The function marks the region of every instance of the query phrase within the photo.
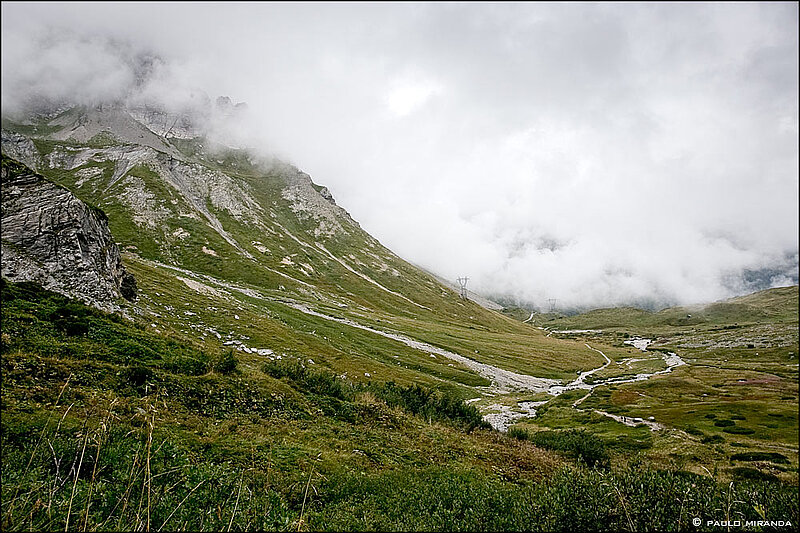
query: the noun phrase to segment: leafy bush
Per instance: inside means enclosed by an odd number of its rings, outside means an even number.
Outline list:
[[[126,272],[123,276],[121,280],[120,291],[121,295],[126,299],[133,302],[136,298],[138,293],[137,284],[135,278],[132,274]]]
[[[530,440],[530,436],[529,432],[521,428],[512,427],[508,430],[507,435],[512,438],[520,440]]]
[[[491,427],[488,423],[484,421],[480,412],[475,406],[469,405],[459,398],[451,394],[438,392],[418,385],[404,386],[398,385],[392,382],[382,384],[367,386],[368,390],[391,406],[397,406],[407,411],[427,419],[456,422],[465,426],[469,430],[476,428],[483,428],[487,429]]]
[[[89,329],[88,323],[84,319],[78,318],[60,318],[53,321],[54,325],[68,336],[82,336],[87,334]]]
[[[655,470],[639,465],[632,465],[621,470],[603,471],[581,467],[565,468],[537,483],[503,484],[494,477],[478,470],[433,468],[395,470],[367,475],[355,473],[338,475],[321,489],[318,506],[310,518],[310,527],[315,530],[440,531],[468,530],[477,531],[652,531],[689,530],[693,516],[708,519],[719,516],[719,509],[729,509],[732,514],[745,520],[783,517],[794,522],[798,517],[796,487],[779,483],[775,479],[756,470],[737,474],[742,481],[733,484],[716,484],[713,479],[688,472]]]
[[[332,478],[321,491],[319,509],[310,517],[311,530],[356,531],[504,531],[525,529],[524,514],[529,511],[524,504],[523,491],[477,469],[460,469],[454,470],[438,467],[419,469],[403,469],[365,476],[342,473]]]
[[[47,315],[47,319],[53,323],[57,330],[64,333],[68,336],[77,336],[86,335],[89,329],[89,325],[86,319],[91,313],[89,309],[82,305],[75,302],[67,302],[63,303],[53,310]]]
[[[735,480],[745,480],[768,481],[778,481],[778,479],[775,475],[761,471],[757,469],[746,467],[736,467],[731,470],[732,475]]]
[[[207,357],[204,353],[197,356],[181,355],[171,358],[164,364],[164,368],[172,373],[196,376],[204,375],[209,371],[211,366]]]
[[[701,439],[701,442],[705,444],[716,444],[724,442],[726,440],[720,435],[709,435],[711,436],[706,436]]]
[[[150,347],[139,341],[131,338],[121,337],[114,340],[110,343],[110,347],[125,360],[139,362],[148,362],[162,359],[160,355]]]
[[[308,368],[298,361],[267,362],[262,368],[264,372],[276,378],[288,378],[299,389],[325,396],[330,396],[344,400],[352,400],[354,397],[352,385],[329,371],[312,369]]]
[[[455,423],[464,426],[468,431],[477,428],[491,428],[489,424],[483,420],[479,410],[474,406],[469,405],[454,395],[433,390],[417,385],[406,386],[398,385],[393,382],[381,383],[357,384],[341,378],[326,370],[309,368],[297,361],[268,362],[261,368],[264,372],[276,378],[288,378],[296,388],[318,395],[331,397],[352,403],[358,393],[369,392],[391,407],[397,407],[427,419]]]

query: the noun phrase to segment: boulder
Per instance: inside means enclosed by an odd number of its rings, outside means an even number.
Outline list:
[[[107,216],[99,209],[89,206],[63,187],[51,182],[5,154],[2,158],[1,228],[2,246],[2,276],[12,281],[28,281],[35,282],[46,288],[105,310],[112,310],[118,307],[115,302],[121,297],[134,301],[137,291],[135,279],[123,266],[118,248],[109,230]]]

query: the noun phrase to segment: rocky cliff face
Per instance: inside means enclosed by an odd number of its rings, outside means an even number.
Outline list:
[[[46,180],[23,165],[4,155],[2,159],[2,230],[2,276],[13,281],[33,281],[44,287],[107,310],[115,309],[115,301],[121,296],[131,300],[136,297],[136,283],[132,275],[127,272],[122,264],[119,251],[109,231],[105,214],[81,201],[66,189]]]

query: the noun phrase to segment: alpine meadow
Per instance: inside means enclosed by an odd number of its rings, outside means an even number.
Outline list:
[[[793,531],[798,525],[798,29],[798,4],[508,4],[392,3],[94,4],[2,2],[2,324],[1,502],[3,531]]]

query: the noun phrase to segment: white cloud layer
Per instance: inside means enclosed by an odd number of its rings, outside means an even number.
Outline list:
[[[2,106],[7,113],[35,93],[87,102],[148,96],[176,109],[196,107],[203,92],[249,103],[246,119],[228,132],[235,142],[284,156],[327,186],[363,227],[403,257],[451,278],[468,274],[472,288],[541,305],[555,297],[561,306],[712,301],[762,285],[796,283],[798,244],[798,8],[796,4],[297,4],[24,4],[2,3]],[[148,85],[134,88],[144,51],[157,56]]]

